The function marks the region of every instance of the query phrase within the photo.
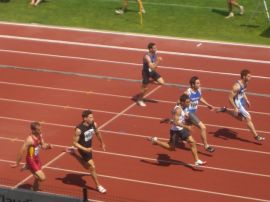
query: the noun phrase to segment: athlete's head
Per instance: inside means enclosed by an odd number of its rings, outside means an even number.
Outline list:
[[[192,78],[191,76],[190,82],[189,80],[190,86],[191,88],[196,90],[200,88],[200,82],[199,77],[195,76],[193,76]]]
[[[33,134],[36,135],[40,135],[41,133],[41,124],[38,122],[33,122],[30,124],[30,128]]]
[[[182,94],[179,99],[181,106],[184,107],[184,108],[189,106],[190,104],[190,99],[188,95],[186,94]]]
[[[90,110],[84,110],[82,113],[82,115],[83,121],[87,122],[89,124],[93,123],[94,120],[92,111]]]
[[[148,44],[148,49],[150,53],[155,53],[157,51],[156,44],[151,42]]]
[[[240,73],[242,81],[243,80],[245,81],[243,82],[247,82],[251,79],[251,75],[249,70],[247,69],[243,69]]]

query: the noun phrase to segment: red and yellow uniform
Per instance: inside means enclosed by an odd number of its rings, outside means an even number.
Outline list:
[[[31,136],[33,140],[33,144],[28,147],[27,151],[26,160],[27,166],[31,171],[35,173],[36,172],[39,170],[41,170],[42,165],[41,164],[39,156],[39,152],[41,145],[41,135],[37,137],[35,137]]]

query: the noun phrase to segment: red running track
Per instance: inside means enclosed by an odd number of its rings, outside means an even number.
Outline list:
[[[82,77],[74,75],[64,75],[63,72],[83,73],[95,75],[119,77],[140,80],[140,65],[144,46],[151,40],[156,41],[164,59],[160,72],[167,82],[185,84],[196,68],[204,86],[216,89],[229,89],[235,80],[240,69],[248,64],[255,77],[251,81],[249,90],[255,93],[262,93],[267,96],[249,96],[252,103],[251,112],[258,131],[269,139],[270,127],[268,123],[270,112],[267,107],[270,103],[268,86],[270,73],[267,69],[269,58],[269,48],[195,41],[188,41],[171,39],[103,33],[92,31],[69,30],[56,28],[0,24],[1,29],[0,44],[1,65],[32,68],[38,71],[1,68],[0,81],[1,90],[0,109],[1,132],[0,137],[0,171],[7,176],[12,173],[3,185],[14,187],[19,185],[23,187],[32,182],[32,178],[23,181],[30,174],[17,169],[11,170],[9,164],[16,158],[16,154],[28,132],[29,121],[38,120],[43,122],[43,132],[47,141],[55,145],[55,149],[41,153],[47,179],[42,186],[42,190],[55,193],[72,192],[79,192],[82,186],[87,186],[92,198],[103,201],[117,200],[128,201],[177,201],[181,200],[192,201],[270,201],[269,187],[270,167],[267,163],[270,153],[269,148],[270,144],[267,140],[261,144],[254,140],[244,124],[226,115],[210,112],[204,107],[199,108],[199,116],[207,125],[209,143],[216,147],[216,152],[212,154],[206,153],[200,143],[199,130],[194,130],[194,136],[199,144],[198,148],[200,157],[208,162],[207,166],[199,168],[192,167],[193,160],[187,145],[174,152],[169,152],[147,142],[145,138],[154,135],[167,141],[169,125],[159,123],[160,118],[167,117],[181,91],[176,88],[151,86],[149,98],[158,100],[158,103],[148,103],[147,108],[141,108],[135,105],[130,97],[138,92],[139,82],[134,82]],[[81,111],[86,108],[91,108],[100,127],[107,146],[107,152],[102,152],[96,141],[94,145],[94,157],[101,183],[109,190],[105,196],[96,192],[91,178],[75,156],[63,153],[63,149],[71,144],[74,127],[80,120]],[[216,106],[227,105],[227,92],[205,91],[203,96]],[[62,71],[59,73],[40,72],[40,69]],[[76,43],[60,44],[64,41]],[[190,55],[180,55],[176,53],[187,53]],[[87,46],[90,42],[96,46]],[[225,71],[229,75],[221,75]],[[121,49],[128,46],[129,50]],[[13,152],[7,152],[11,147]],[[205,70],[213,72],[201,72]],[[184,67],[188,70],[180,69]]]

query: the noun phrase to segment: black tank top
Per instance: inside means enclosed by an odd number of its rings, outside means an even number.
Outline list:
[[[157,59],[157,54],[152,55],[148,53],[144,56],[143,61],[143,71],[149,71],[150,72],[151,71],[147,61],[145,58],[145,57],[147,54],[150,58],[152,63],[156,63]]]
[[[81,132],[78,143],[87,148],[92,147],[92,140],[93,136],[95,133],[95,127],[94,123],[89,125],[90,126],[85,126],[82,121],[82,123],[81,123],[77,126],[75,127],[81,130]]]

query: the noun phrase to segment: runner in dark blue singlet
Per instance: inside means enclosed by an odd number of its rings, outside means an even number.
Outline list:
[[[162,58],[157,55],[157,48],[155,43],[149,43],[148,45],[148,49],[149,51],[143,58],[142,80],[141,92],[137,95],[136,99],[139,106],[141,106],[145,107],[146,105],[144,101],[143,100],[145,94],[148,88],[147,88],[150,82],[153,82],[157,84],[162,85],[164,84],[164,81],[160,74],[156,71],[159,63],[162,59]]]

